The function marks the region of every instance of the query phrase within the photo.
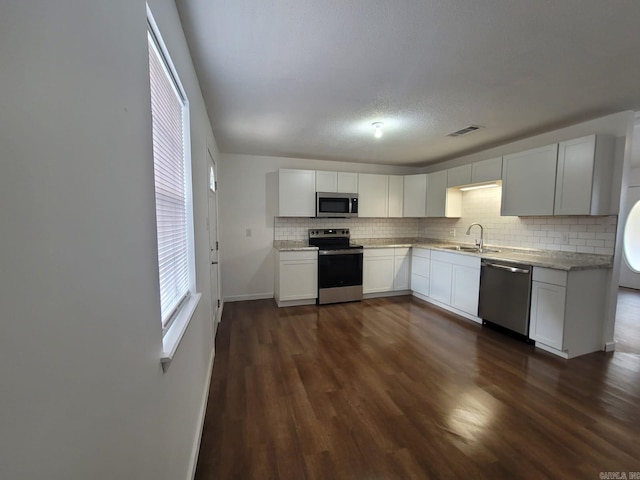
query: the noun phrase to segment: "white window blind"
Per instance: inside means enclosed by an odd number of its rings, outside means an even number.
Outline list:
[[[184,126],[185,101],[167,64],[157,45],[151,30],[148,35],[148,42],[150,73],[153,147],[156,211],[161,310],[163,329],[167,329],[175,313],[189,294],[190,286],[188,218],[185,155]]]

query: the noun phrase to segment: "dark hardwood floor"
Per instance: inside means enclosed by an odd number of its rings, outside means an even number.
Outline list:
[[[335,305],[277,308],[272,300],[226,303],[216,342],[217,347],[196,479],[291,479],[556,478],[597,479],[604,472],[640,472],[640,355],[625,352],[607,353],[601,352],[566,361],[536,349],[532,346],[460,318],[408,296]]]
[[[620,288],[618,296],[615,333],[614,337],[616,341],[616,351],[638,354],[640,355],[640,291],[626,288]]]

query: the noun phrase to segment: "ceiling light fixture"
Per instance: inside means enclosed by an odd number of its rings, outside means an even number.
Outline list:
[[[495,183],[490,183],[492,184],[486,184],[473,186],[465,187],[460,188],[461,191],[467,191],[479,189],[495,187],[498,187],[499,185]]]
[[[374,134],[375,138],[381,138],[383,131],[382,133],[383,122],[375,122],[371,125],[375,128],[375,132]]]

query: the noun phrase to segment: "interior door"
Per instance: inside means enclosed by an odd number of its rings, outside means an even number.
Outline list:
[[[625,210],[628,214],[625,223],[623,238],[623,259],[621,267],[620,282],[620,286],[636,289],[640,290],[640,186],[637,186],[628,188],[627,199],[627,207]]]
[[[210,251],[210,269],[212,310],[211,317],[214,335],[216,330],[218,316],[220,305],[219,278],[219,258],[218,254],[219,250],[217,216],[217,174],[215,161],[209,149],[208,150],[208,156],[209,160],[208,171],[209,186],[208,191],[208,223]]]

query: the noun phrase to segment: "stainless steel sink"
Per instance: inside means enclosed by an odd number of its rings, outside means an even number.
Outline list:
[[[449,246],[441,247],[444,249],[456,251],[476,253],[499,253],[501,250],[490,248],[483,248],[481,252],[478,246],[473,246],[455,245],[457,246]]]

